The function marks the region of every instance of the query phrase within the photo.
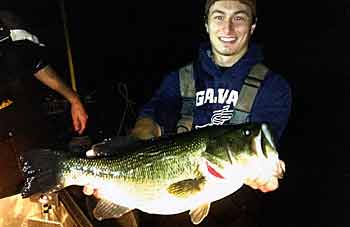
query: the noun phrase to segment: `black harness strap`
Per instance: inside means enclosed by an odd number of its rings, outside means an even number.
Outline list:
[[[240,92],[237,103],[235,107],[235,110],[231,119],[230,120],[230,124],[237,124],[244,123],[249,121],[249,114],[254,103],[255,98],[257,94],[262,82],[265,78],[268,71],[268,68],[262,64],[257,64],[253,66],[245,80]]]
[[[256,64],[258,65],[253,66],[249,74],[246,78],[243,85],[238,98],[238,101],[235,108],[236,109],[241,111],[250,112],[254,102],[255,98],[261,85],[261,83],[264,79],[267,72],[268,72],[268,68],[261,64]]]
[[[182,98],[182,102],[181,117],[177,124],[177,133],[186,132],[184,131],[189,131],[192,129],[193,119],[193,114],[195,106],[195,81],[193,77],[193,64],[189,64],[179,69],[180,90]]]

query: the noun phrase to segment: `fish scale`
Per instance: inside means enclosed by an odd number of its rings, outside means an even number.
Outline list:
[[[205,145],[202,141],[195,143],[172,146],[168,144],[157,146],[153,146],[144,152],[140,153],[134,152],[139,155],[128,157],[123,156],[119,159],[101,159],[97,160],[93,159],[89,160],[85,159],[72,159],[62,161],[62,178],[68,178],[70,177],[75,179],[84,173],[92,177],[105,178],[110,178],[118,182],[123,182],[128,183],[135,182],[152,182],[156,184],[165,180],[172,181],[176,181],[182,179],[186,179],[189,177],[193,177],[198,164],[198,160]],[[96,168],[98,171],[94,171]]]

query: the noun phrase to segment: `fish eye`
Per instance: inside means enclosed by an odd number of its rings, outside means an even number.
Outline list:
[[[242,135],[243,134],[245,136],[250,136],[251,135],[251,131],[248,129],[243,129]]]

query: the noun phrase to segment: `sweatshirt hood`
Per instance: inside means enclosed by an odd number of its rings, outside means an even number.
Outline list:
[[[236,63],[223,72],[220,69],[218,65],[216,65],[211,56],[211,52],[212,52],[210,43],[206,42],[201,44],[199,50],[199,62],[202,68],[210,75],[214,77],[220,77],[227,74],[236,76],[238,77],[247,75],[248,72],[252,66],[263,61],[263,54],[261,48],[257,43],[251,42],[249,46],[246,54]]]

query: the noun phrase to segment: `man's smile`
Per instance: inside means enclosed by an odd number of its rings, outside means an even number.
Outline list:
[[[233,43],[238,39],[237,37],[227,36],[222,36],[218,37],[219,40],[225,43]]]

